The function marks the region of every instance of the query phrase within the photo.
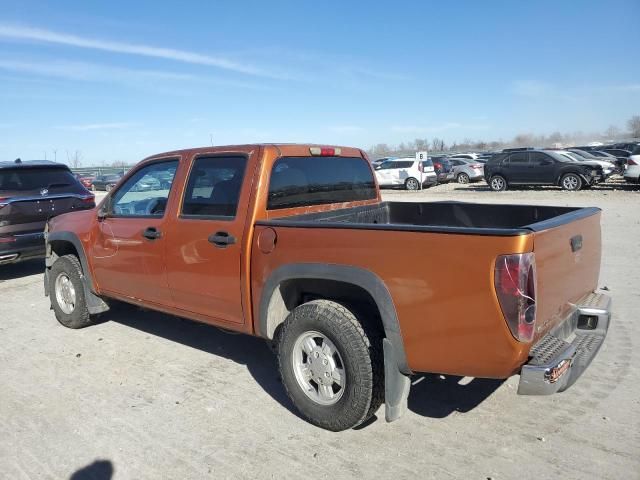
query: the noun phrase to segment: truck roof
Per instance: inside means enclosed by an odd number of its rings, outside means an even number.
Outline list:
[[[244,151],[251,150],[252,148],[267,147],[271,147],[279,150],[281,156],[310,156],[309,148],[314,147],[331,148],[340,149],[340,156],[352,156],[364,157],[363,151],[357,148],[323,144],[306,143],[302,144],[290,143],[256,143],[254,144],[224,145],[199,147],[170,151],[152,155],[149,159],[171,156],[172,155],[191,155],[207,153],[217,153],[231,150]]]

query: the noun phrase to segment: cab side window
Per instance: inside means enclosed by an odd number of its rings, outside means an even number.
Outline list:
[[[186,186],[181,214],[182,218],[197,217],[231,219],[235,218],[247,161],[247,156],[224,156],[200,157],[195,160]]]
[[[171,186],[178,164],[178,159],[150,164],[140,169],[135,173],[113,194],[111,202],[111,214],[115,216],[136,217],[160,217],[164,215]]]

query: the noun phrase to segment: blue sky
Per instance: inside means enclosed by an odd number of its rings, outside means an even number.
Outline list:
[[[541,133],[603,130],[612,124],[622,128],[629,117],[640,113],[640,64],[638,60],[640,1],[627,1],[341,2],[181,2],[175,7],[168,2],[4,1],[0,2],[0,159],[52,157],[65,161],[67,152],[81,151],[84,165],[121,160],[132,162],[164,150],[210,144],[249,143],[265,141],[335,143],[369,148],[374,143],[398,143],[416,138],[473,139],[507,139],[521,132]]]

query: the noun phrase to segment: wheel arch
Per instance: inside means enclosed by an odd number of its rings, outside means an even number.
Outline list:
[[[359,313],[374,314],[374,322],[379,322],[380,327],[393,348],[398,368],[401,373],[410,374],[398,319],[394,303],[384,282],[372,272],[358,267],[328,264],[301,263],[284,265],[275,270],[266,281],[260,300],[258,316],[257,333],[264,338],[272,339],[276,336],[277,331],[293,308],[312,299],[321,298],[347,303]]]
[[[76,233],[65,231],[60,232],[52,232],[47,234],[46,246],[45,271],[45,295],[48,296],[48,274],[51,267],[57,258],[65,255],[72,254],[78,258],[82,269],[82,277],[84,288],[85,298],[87,302],[87,306],[91,314],[101,313],[109,309],[108,305],[98,296],[95,293],[95,287],[85,252],[82,244]]]

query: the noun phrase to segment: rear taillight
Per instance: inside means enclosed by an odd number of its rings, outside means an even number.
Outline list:
[[[472,163],[471,168],[477,169],[479,169],[483,168],[483,164],[473,164]]]
[[[499,256],[496,261],[494,277],[495,290],[504,316],[513,335],[518,341],[529,342],[533,339],[535,331],[536,313],[536,270],[534,253],[515,254]]]
[[[10,198],[8,197],[0,197],[0,208],[1,208],[7,205]]]
[[[638,163],[632,159],[630,158],[628,158],[627,163],[627,165],[631,166],[634,165],[638,165]]]
[[[90,196],[82,197],[81,200],[82,204],[85,205],[93,207],[95,206],[95,196],[93,195],[88,195]]]
[[[15,242],[16,240],[17,239],[13,236],[8,236],[4,237],[0,237],[0,244],[11,243]]]

